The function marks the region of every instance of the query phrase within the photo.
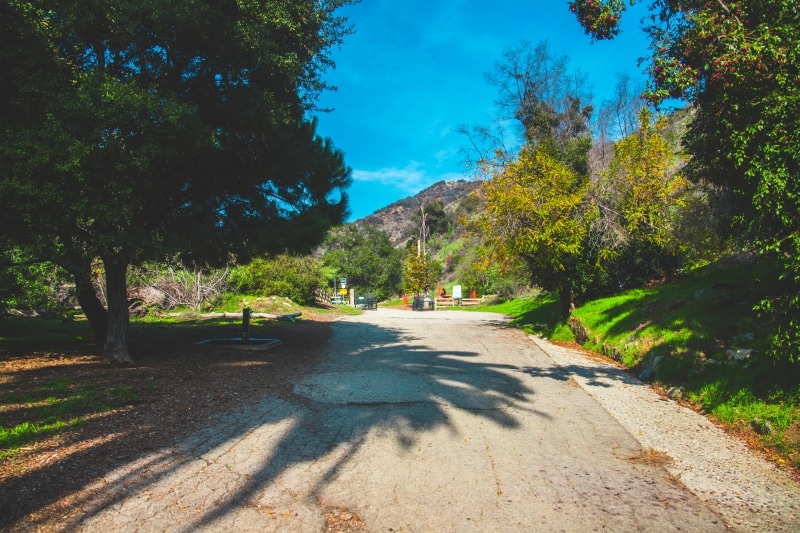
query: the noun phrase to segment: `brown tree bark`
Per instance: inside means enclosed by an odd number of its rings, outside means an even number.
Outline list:
[[[97,341],[101,344],[105,343],[108,330],[108,313],[98,298],[96,291],[91,279],[91,264],[89,260],[86,265],[82,265],[74,267],[72,272],[76,287],[76,294],[78,302],[85,314],[91,326]]]
[[[117,257],[112,258],[103,258],[106,280],[108,308],[108,329],[102,355],[112,362],[123,363],[132,363],[128,350],[129,320],[129,310],[127,296],[127,282],[126,277],[128,262]]]

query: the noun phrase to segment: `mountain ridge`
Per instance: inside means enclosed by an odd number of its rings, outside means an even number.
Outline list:
[[[451,214],[458,210],[460,204],[479,186],[480,182],[473,180],[442,180],[421,191],[415,195],[399,200],[380,209],[369,215],[354,221],[355,224],[370,225],[386,232],[395,248],[402,247],[412,236],[415,231],[412,216],[415,210],[432,201],[441,200],[444,205],[445,212]]]

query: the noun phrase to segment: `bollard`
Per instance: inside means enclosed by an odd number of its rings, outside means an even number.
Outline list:
[[[249,341],[249,335],[251,312],[251,308],[244,308],[242,314],[242,318],[243,318],[241,339],[244,343]]]

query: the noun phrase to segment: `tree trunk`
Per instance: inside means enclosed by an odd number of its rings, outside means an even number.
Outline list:
[[[117,258],[109,260],[103,258],[106,280],[108,307],[108,330],[103,350],[104,356],[112,362],[125,363],[133,362],[128,352],[129,316],[129,310],[127,296],[127,285],[126,276],[128,263]]]
[[[90,262],[85,265],[78,266],[73,269],[73,275],[76,286],[76,293],[78,302],[85,314],[91,326],[97,341],[101,344],[105,343],[108,330],[108,313],[98,298],[96,291],[91,279],[91,268]]]
[[[558,291],[561,308],[562,317],[566,318],[570,316],[572,312],[574,303],[574,295],[571,284],[566,286],[562,286]]]

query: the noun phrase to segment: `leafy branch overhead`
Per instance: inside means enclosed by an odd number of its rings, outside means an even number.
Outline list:
[[[784,281],[790,284],[789,294],[800,294],[800,177],[800,71],[800,13],[795,0],[720,0],[700,3],[687,0],[652,3],[643,27],[650,38],[650,59],[647,65],[650,82],[646,95],[654,104],[677,98],[691,102],[695,113],[685,137],[686,150],[690,157],[684,172],[694,183],[709,182],[724,189],[728,196],[732,232],[746,236],[761,254],[779,256],[785,264]],[[588,33],[596,39],[613,38],[619,31],[619,20],[625,10],[625,3],[620,0],[576,0],[568,4]],[[793,317],[800,314],[800,298],[788,296],[762,301],[761,308],[776,322],[779,332],[775,339],[775,353],[789,353],[791,358],[800,359],[800,325]]]

